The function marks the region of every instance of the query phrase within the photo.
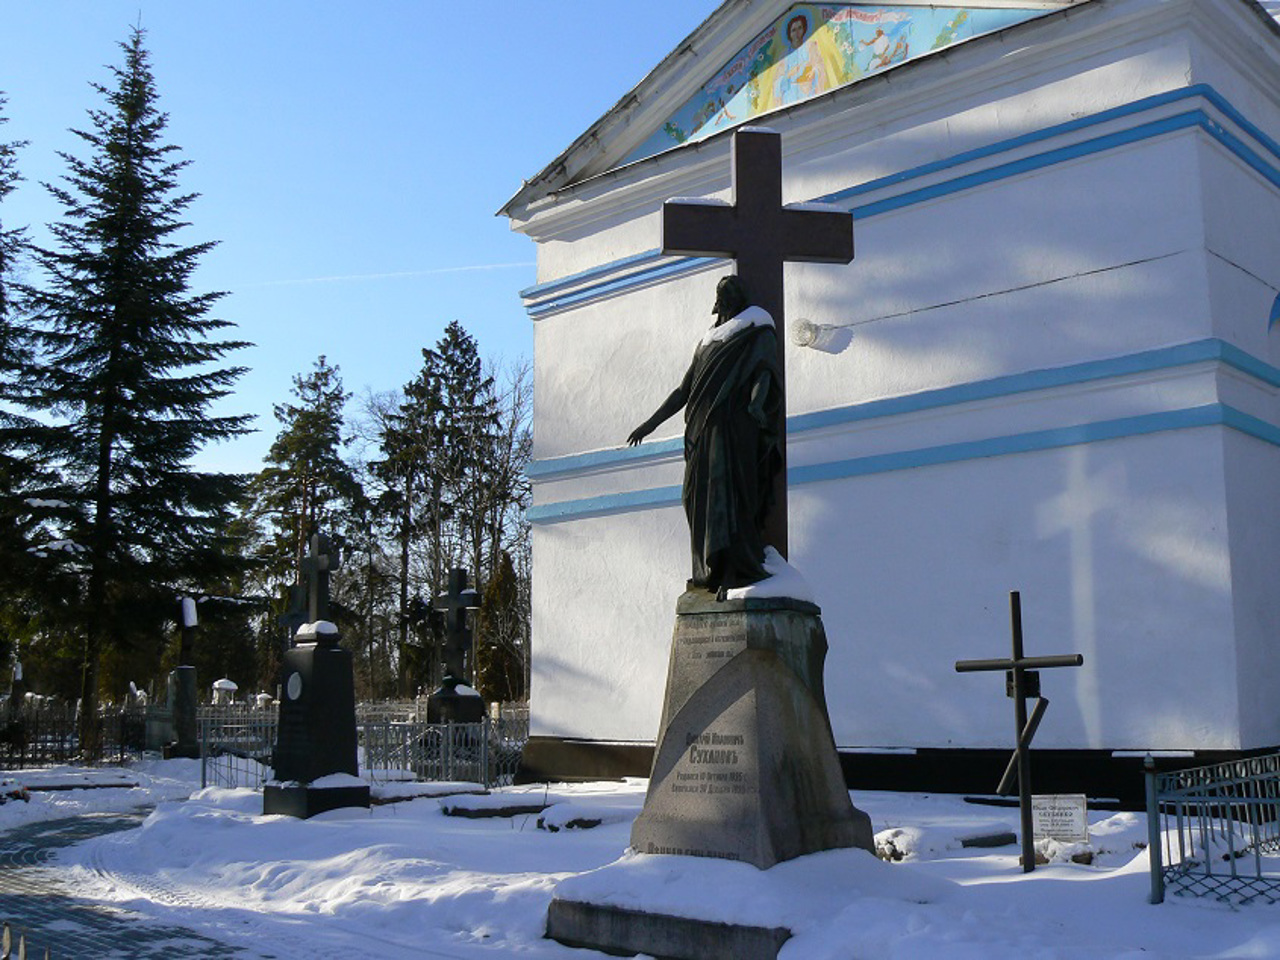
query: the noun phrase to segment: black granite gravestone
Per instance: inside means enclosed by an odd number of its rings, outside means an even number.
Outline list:
[[[295,646],[285,653],[282,671],[283,680],[277,740],[273,759],[274,779],[264,787],[264,814],[290,814],[304,819],[324,811],[344,807],[369,807],[369,785],[355,782],[358,771],[353,669],[351,653],[339,647],[340,633],[328,619],[328,572],[339,568],[339,558],[326,537],[316,534],[311,538],[310,553],[304,564],[310,579],[310,611],[314,619],[298,630]]]

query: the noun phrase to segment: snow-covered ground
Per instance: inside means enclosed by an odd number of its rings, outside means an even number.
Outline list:
[[[1017,866],[1018,848],[962,849],[958,838],[1017,825],[1016,810],[969,805],[959,797],[856,792],[853,801],[870,814],[881,841],[890,840],[903,859],[890,864],[854,850],[818,854],[762,873],[747,865],[685,858],[624,858],[630,827],[643,802],[644,781],[513,788],[500,797],[420,797],[360,810],[334,811],[306,821],[261,815],[261,795],[250,790],[200,789],[195,761],[155,761],[123,771],[134,787],[32,794],[31,800],[0,805],[0,830],[32,821],[158,804],[142,826],[60,851],[53,863],[80,897],[124,907],[243,947],[247,956],[308,957],[347,956],[353,944],[365,944],[367,956],[581,958],[603,955],[566,948],[541,938],[551,891],[562,881],[620,903],[639,897],[687,905],[708,904],[725,916],[790,925],[796,934],[781,951],[783,960],[926,958],[930,960],[1129,960],[1157,958],[1280,958],[1280,906],[1232,906],[1172,896],[1163,906],[1147,905],[1148,881],[1144,818],[1130,813],[1091,815],[1094,863],[1053,862],[1026,877]],[[511,817],[476,819],[444,816],[442,805],[494,806],[515,804],[547,808]],[[120,770],[82,774],[120,781]],[[610,872],[590,873],[623,858]]]

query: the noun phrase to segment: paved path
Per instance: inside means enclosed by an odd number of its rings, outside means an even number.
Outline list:
[[[0,833],[0,920],[11,923],[15,949],[19,932],[27,935],[28,957],[42,958],[47,946],[55,960],[171,960],[233,958],[244,960],[343,960],[355,956],[377,956],[391,960],[464,960],[464,956],[450,949],[387,940],[365,929],[351,929],[329,917],[321,927],[315,921],[262,914],[206,897],[201,891],[168,887],[153,877],[134,873],[128,868],[127,837],[114,837],[91,852],[86,865],[101,880],[163,910],[200,911],[201,927],[216,936],[225,931],[226,941],[107,903],[77,896],[56,858],[60,849],[98,837],[121,833],[140,826],[149,809],[123,814],[93,814],[38,823]],[[306,924],[305,936],[299,936],[299,922]]]
[[[43,957],[47,947],[56,960],[179,960],[183,958],[273,958],[272,954],[232,947],[184,928],[166,925],[124,910],[77,898],[48,863],[58,849],[96,837],[137,827],[145,816],[146,810],[127,814],[100,814],[36,823],[0,834],[0,920],[6,920],[13,926],[15,947],[18,933],[26,933],[29,957]]]

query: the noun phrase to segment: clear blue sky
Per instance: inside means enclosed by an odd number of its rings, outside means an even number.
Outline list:
[[[205,451],[200,466],[236,471],[255,471],[278,428],[270,407],[287,398],[291,378],[324,352],[352,391],[396,389],[417,373],[421,348],[432,344],[455,318],[478,339],[484,356],[530,356],[533,334],[516,292],[534,281],[534,246],[493,214],[513,193],[610,107],[715,8],[716,0],[496,0],[482,5],[406,0],[0,0],[0,89],[9,99],[0,139],[31,141],[18,158],[25,181],[0,210],[6,227],[28,224],[38,243],[61,211],[39,184],[57,181],[66,170],[56,151],[88,156],[69,128],[88,128],[86,110],[103,105],[88,84],[112,82],[106,66],[122,63],[118,45],[141,20],[172,142],[190,162],[182,187],[202,195],[190,209],[185,242],[220,241],[195,276],[195,290],[228,290],[216,314],[239,325],[234,334],[257,345],[233,358],[251,368],[222,412],[256,413],[258,434]]]

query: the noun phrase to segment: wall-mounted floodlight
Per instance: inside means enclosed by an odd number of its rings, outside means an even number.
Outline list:
[[[837,355],[849,346],[853,338],[853,333],[850,328],[816,323],[807,319],[801,318],[790,323],[790,335],[792,343],[800,347],[807,347]]]

